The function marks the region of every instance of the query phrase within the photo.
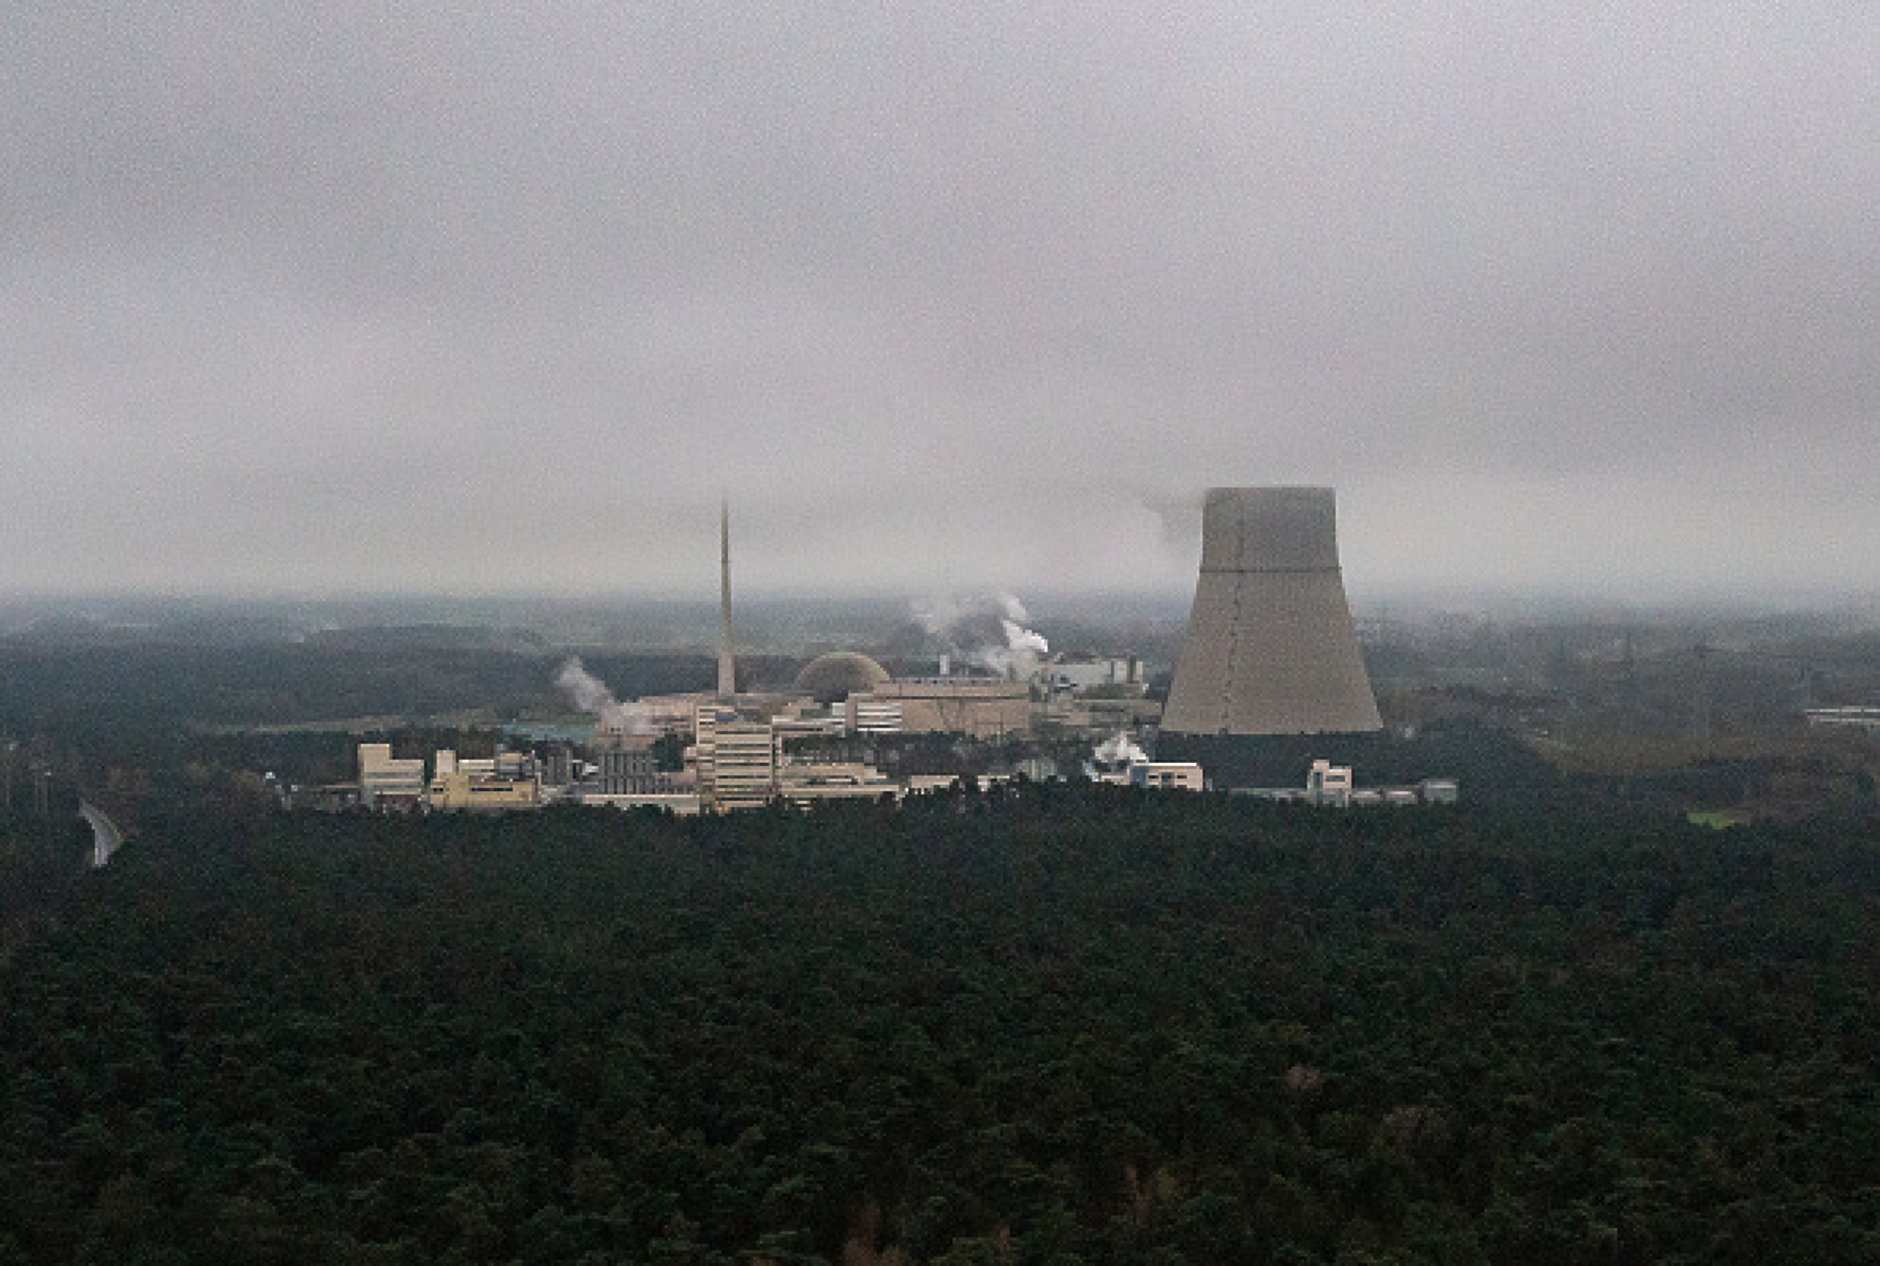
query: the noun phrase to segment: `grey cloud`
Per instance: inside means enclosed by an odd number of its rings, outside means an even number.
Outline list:
[[[783,584],[1189,585],[1194,501],[1208,483],[1323,482],[1339,485],[1353,586],[1488,578],[1514,583],[1874,586],[1880,329],[1880,16],[1826,1],[1799,5],[1401,5],[1387,11],[1199,6],[566,5],[406,11],[343,4],[211,13],[132,4],[11,7],[13,65],[0,80],[0,315],[17,335],[0,346],[0,492],[18,534],[0,585],[192,584],[669,586],[710,564],[713,502],[728,490],[745,526],[741,571]]]

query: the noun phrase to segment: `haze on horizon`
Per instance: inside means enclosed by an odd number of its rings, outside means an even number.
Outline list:
[[[1323,483],[1338,488],[1342,558],[1352,594],[1493,586],[1624,594],[1880,592],[1880,75],[1880,10],[1829,4],[1515,3],[1341,7],[757,4],[478,6],[396,12],[357,3],[180,13],[158,4],[8,4],[9,72],[0,79],[0,506],[0,590],[712,591],[718,496],[731,498],[741,587],[922,592],[976,586],[1185,591],[1194,583],[1200,491],[1214,484]]]

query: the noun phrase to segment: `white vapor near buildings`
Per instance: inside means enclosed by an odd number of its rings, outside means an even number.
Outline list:
[[[1031,617],[1022,600],[1007,590],[961,598],[956,595],[932,597],[913,605],[913,617],[941,653],[954,660],[973,665],[1002,678],[1028,680],[1050,649],[1048,639],[1031,627]]]
[[[598,718],[602,729],[633,735],[657,733],[644,709],[634,704],[620,702],[605,683],[587,671],[579,657],[571,657],[564,662],[555,679],[555,686],[564,693],[575,707]]]
[[[1111,765],[1143,762],[1149,759],[1145,751],[1132,740],[1126,732],[1119,732],[1093,749],[1093,762],[1102,765]]]

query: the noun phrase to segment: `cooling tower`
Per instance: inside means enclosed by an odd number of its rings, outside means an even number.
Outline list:
[[[1378,731],[1382,724],[1352,628],[1337,555],[1334,494],[1330,487],[1211,488],[1205,502],[1201,567],[1189,625],[1180,653],[1161,726],[1163,733],[1203,735],[1268,735]]]

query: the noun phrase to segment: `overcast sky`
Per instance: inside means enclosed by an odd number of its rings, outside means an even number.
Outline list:
[[[810,4],[194,5],[6,4],[0,122],[0,588],[714,590],[718,493],[731,496],[740,582],[818,588],[1192,586],[1201,490],[1212,484],[1323,483],[1338,488],[1342,557],[1353,594],[1465,583],[1620,592],[1880,589],[1880,7],[1859,3],[1024,4]]]

